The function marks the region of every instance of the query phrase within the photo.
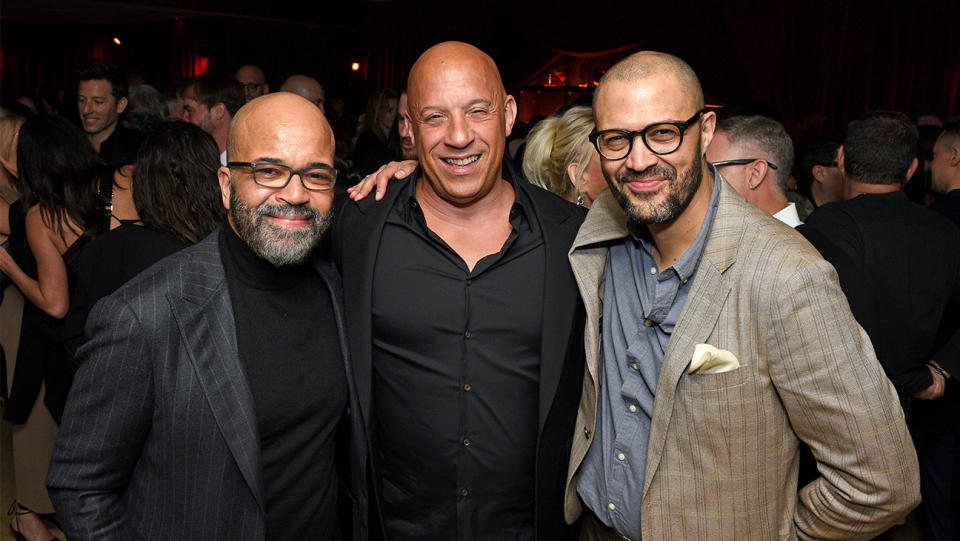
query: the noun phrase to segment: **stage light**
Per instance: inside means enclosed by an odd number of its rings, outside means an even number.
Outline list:
[[[122,44],[120,39],[118,37],[114,37],[113,40],[113,41],[116,45],[120,45]]]
[[[359,71],[360,65],[358,62],[353,62],[351,65],[351,70],[354,71]]]

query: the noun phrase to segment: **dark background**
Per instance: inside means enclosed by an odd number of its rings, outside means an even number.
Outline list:
[[[490,54],[498,63],[509,91],[549,95],[550,107],[590,88],[542,87],[543,74],[557,66],[588,65],[594,75],[628,53],[644,48],[671,52],[688,61],[700,76],[709,103],[779,117],[793,134],[840,128],[852,117],[868,109],[896,109],[911,113],[930,110],[944,118],[960,113],[960,2],[893,1],[727,2],[560,0],[555,2],[418,0],[313,2],[306,9],[296,2],[235,0],[116,0],[108,3],[85,0],[4,0],[0,6],[0,95],[4,102],[29,91],[52,95],[71,84],[75,67],[97,57],[113,61],[162,90],[206,70],[231,73],[244,62],[262,66],[274,90],[291,73],[311,74],[325,85],[328,97],[341,96],[358,109],[369,92],[384,87],[403,88],[408,67],[424,49],[440,41],[456,39],[473,43]],[[521,119],[536,111],[536,96],[521,102]],[[352,61],[361,64],[358,72],[350,71]]]

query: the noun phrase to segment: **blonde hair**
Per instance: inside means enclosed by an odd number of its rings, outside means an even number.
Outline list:
[[[569,200],[575,200],[582,176],[593,156],[589,135],[594,130],[595,125],[592,108],[584,106],[575,106],[566,111],[562,116],[547,118],[536,125],[527,137],[523,163],[523,172],[530,182]],[[567,169],[571,163],[579,163],[573,185],[568,180]]]
[[[25,120],[25,118],[17,113],[5,107],[0,107],[0,157],[9,162],[13,162],[16,157],[16,148],[15,141],[17,137],[19,129]],[[16,179],[11,180],[16,183]]]

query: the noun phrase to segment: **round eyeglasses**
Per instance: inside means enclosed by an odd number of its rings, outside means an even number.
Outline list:
[[[286,165],[267,162],[228,162],[227,167],[246,167],[251,169],[253,178],[257,184],[265,187],[281,189],[287,186],[295,174],[299,176],[305,189],[313,191],[323,191],[332,189],[335,184],[338,170],[329,166],[321,165],[307,167],[300,170],[296,170]]]
[[[686,121],[680,122],[668,121],[650,125],[641,130],[636,131],[617,129],[610,129],[591,133],[589,139],[595,146],[599,154],[607,160],[620,160],[626,158],[632,149],[634,139],[639,136],[650,151],[658,155],[665,155],[676,151],[682,144],[684,132],[692,125],[697,122],[706,110],[702,108]]]

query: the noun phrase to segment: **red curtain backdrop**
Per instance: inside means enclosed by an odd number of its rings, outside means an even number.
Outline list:
[[[452,0],[402,0],[354,3],[333,16],[322,5],[307,8],[298,19],[279,20],[263,14],[263,2],[233,0],[220,17],[209,14],[177,21],[130,24],[120,27],[0,19],[0,83],[4,100],[38,88],[51,94],[70,85],[74,67],[95,58],[107,58],[143,72],[151,83],[164,89],[205,70],[231,72],[247,61],[263,66],[274,89],[292,72],[316,76],[332,94],[361,105],[370,91],[385,87],[403,88],[410,65],[425,48],[444,40],[457,39],[477,44],[497,61],[506,87],[514,91],[557,57],[615,59],[641,47],[671,52],[688,61],[698,73],[707,96],[725,105],[746,105],[779,117],[792,133],[843,127],[850,118],[873,107],[911,112],[926,109],[945,117],[960,113],[957,96],[960,83],[960,2],[850,0],[843,2],[776,0],[700,3],[589,0],[459,2]],[[362,65],[356,74],[348,67],[353,60]],[[124,46],[113,45],[113,35],[119,35]],[[163,4],[177,6],[177,0],[165,0]],[[204,2],[190,1],[194,9]]]

